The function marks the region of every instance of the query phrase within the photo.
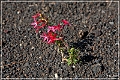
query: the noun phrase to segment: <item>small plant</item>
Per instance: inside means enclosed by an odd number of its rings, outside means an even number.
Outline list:
[[[78,62],[77,55],[78,57],[77,52],[78,54],[78,50],[74,48],[71,48],[69,51],[68,49],[69,57],[67,60],[68,65],[75,64]]]
[[[47,19],[43,18],[42,14],[38,13],[33,16],[32,17],[34,20],[33,24],[32,22],[31,24],[36,31],[37,34],[41,28],[47,27],[47,32],[42,32],[44,33],[40,34],[40,37],[43,38],[43,41],[49,43],[47,44],[51,44],[54,43],[58,45],[59,52],[62,54],[62,58],[63,60],[62,61],[66,60],[68,64],[68,65],[75,64],[78,62],[77,57],[78,50],[74,48],[70,48],[70,50],[68,44],[64,41],[64,37],[60,35],[61,30],[66,26],[71,26],[69,22],[66,20],[65,19],[61,20],[61,22],[57,25],[53,25],[53,22],[48,22]],[[68,51],[69,55],[69,57],[68,58],[64,58],[64,52],[67,51]]]

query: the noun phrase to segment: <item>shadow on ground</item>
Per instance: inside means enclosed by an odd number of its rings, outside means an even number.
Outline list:
[[[88,51],[93,52],[93,49],[89,48],[89,47],[93,45],[93,41],[95,40],[95,33],[90,33],[90,35],[88,31],[86,31],[82,34],[84,35],[80,38],[82,39],[78,39],[77,43],[72,42],[70,43],[70,47],[73,47],[80,50],[80,52],[90,52]],[[85,54],[84,56],[80,56],[80,62],[82,62],[82,64],[87,64],[85,63],[90,62],[95,59],[99,59],[99,57],[96,57],[92,55]],[[88,45],[89,45],[89,46],[88,47]]]
[[[82,52],[86,51],[84,50],[89,51],[94,51],[91,49],[92,50],[88,49],[87,50],[87,45],[92,45],[93,42],[95,37],[95,34],[92,33],[88,35],[88,31],[87,31],[83,33],[85,34],[80,38],[82,39],[78,39],[77,42],[77,43],[72,42],[70,43],[70,47],[73,47],[80,50]]]

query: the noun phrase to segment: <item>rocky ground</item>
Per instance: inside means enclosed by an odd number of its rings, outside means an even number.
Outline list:
[[[107,2],[3,2],[2,5],[2,64],[3,62],[2,69],[2,78],[77,78],[116,78],[116,80],[117,80],[118,76],[118,3],[116,2],[111,2],[113,3]],[[30,25],[33,21],[32,17],[36,12],[40,12],[46,16],[51,22],[57,23],[61,20],[63,19],[67,19],[71,24],[71,26],[67,27],[66,26],[62,32],[64,35],[65,41],[72,45],[80,50],[80,53],[78,53],[80,59],[81,58],[83,63],[76,63],[78,64],[68,66],[66,62],[62,63],[61,62],[62,59],[61,54],[56,51],[55,46],[54,44],[50,44],[50,45],[43,43],[41,38],[39,38],[39,34],[36,34],[35,31],[31,25]],[[80,31],[82,30],[86,36],[82,38],[80,36]]]

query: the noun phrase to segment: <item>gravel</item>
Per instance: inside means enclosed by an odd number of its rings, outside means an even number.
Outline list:
[[[118,75],[118,50],[118,3],[113,1],[109,7],[109,2],[54,2],[3,2],[2,5],[2,64],[3,62],[2,69],[2,78],[114,78],[117,80],[119,76]],[[69,66],[68,66],[66,62],[62,63],[61,64],[62,59],[61,55],[55,50],[55,45],[49,45],[41,41],[43,40],[39,38],[40,33],[36,34],[35,31],[31,25],[30,25],[33,20],[31,17],[33,15],[39,11],[43,14],[50,19],[50,21],[55,23],[56,24],[62,19],[66,19],[70,22],[72,26],[66,27],[65,28],[62,32],[64,34],[65,40],[69,43],[73,43],[76,48],[80,49],[80,53],[78,53],[79,58],[81,58],[83,62],[84,63],[78,63],[74,65],[74,68],[72,67],[73,65]],[[84,32],[88,32],[81,40],[79,33],[80,29]]]

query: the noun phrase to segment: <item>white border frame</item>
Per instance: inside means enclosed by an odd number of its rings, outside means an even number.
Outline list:
[[[5,1],[1,1],[1,67],[0,65],[1,69],[1,79],[61,79],[59,80],[66,79],[107,79],[105,80],[110,79],[118,79],[119,80],[119,74],[120,76],[119,69],[119,60],[120,62],[119,57],[120,59],[119,55],[120,57],[119,52],[119,28],[120,30],[119,25],[119,13],[120,15],[119,10],[119,4],[120,6],[119,1],[113,1],[111,0],[111,1]],[[2,3],[5,2],[111,2],[112,1],[112,2],[118,2],[118,78],[2,78]]]

